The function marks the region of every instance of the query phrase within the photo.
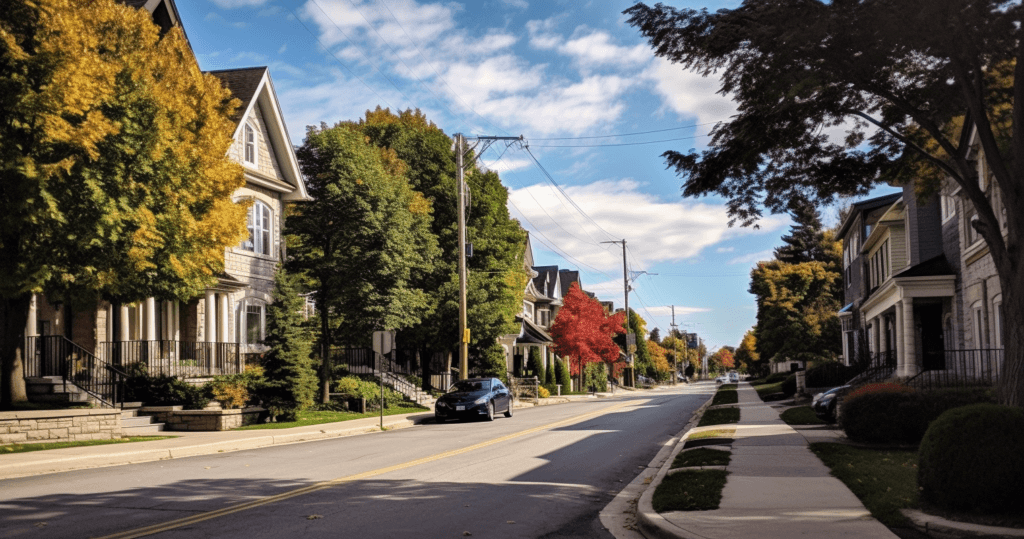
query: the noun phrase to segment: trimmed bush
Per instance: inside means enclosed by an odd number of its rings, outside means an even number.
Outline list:
[[[763,384],[772,384],[785,381],[791,374],[787,372],[781,372],[779,373],[774,373],[770,375],[764,380]]]
[[[545,378],[544,368],[539,348],[534,347],[530,347],[529,354],[529,371],[528,375],[536,376],[542,383]]]
[[[993,402],[992,394],[986,390],[960,390],[950,389],[919,392],[899,384],[883,383],[867,385],[852,392],[843,399],[840,425],[851,440],[868,443],[897,444],[916,444],[920,442],[930,423],[947,410],[971,404]]]
[[[366,400],[367,409],[380,410],[381,390],[378,382],[363,380],[355,376],[347,376],[335,381],[333,391],[354,398],[362,398]],[[383,392],[385,409],[395,408],[404,402],[404,395],[384,385]]]
[[[998,513],[1019,512],[1024,503],[1024,442],[1024,411],[1019,408],[992,404],[976,404],[949,410],[938,417],[928,429],[921,443],[919,454],[918,482],[922,500],[947,510]]]
[[[141,363],[134,363],[127,368],[128,375],[125,381],[125,401],[137,401],[149,406],[172,406],[179,405],[188,410],[201,410],[209,403],[210,398],[207,386],[195,386],[175,377],[166,375],[149,376],[146,365]]]
[[[853,369],[838,362],[825,362],[807,370],[805,375],[806,385],[809,388],[818,388],[839,386],[844,384],[851,379],[854,374]]]
[[[555,365],[556,383],[562,385],[562,393],[569,393],[572,389],[569,370],[561,359],[556,359]]]
[[[538,386],[538,396],[541,398],[547,398],[551,396],[551,392],[544,386],[540,386],[539,388]]]
[[[781,387],[782,393],[787,397],[791,397],[795,395],[797,390],[796,379],[796,374],[789,374],[783,381]]]
[[[598,391],[606,391],[608,382],[606,367],[603,362],[588,363],[584,368],[584,379],[582,391],[591,391],[592,389]]]

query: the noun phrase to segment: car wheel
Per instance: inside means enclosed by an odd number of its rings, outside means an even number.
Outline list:
[[[504,414],[506,418],[511,418],[513,415],[513,402],[510,398],[508,405],[508,408]]]
[[[442,416],[435,413],[435,423],[444,423],[446,419],[446,418]]]
[[[494,406],[493,401],[492,401],[488,403],[487,407],[487,411],[486,420],[489,421],[493,421],[494,419]]]

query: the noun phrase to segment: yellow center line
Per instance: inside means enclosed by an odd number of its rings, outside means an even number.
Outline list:
[[[647,401],[628,401],[567,419],[521,431],[466,447],[441,453],[395,465],[321,482],[279,494],[179,519],[109,535],[99,539],[127,539],[147,536],[209,520],[318,491],[345,483],[361,480],[451,457],[538,432],[555,428],[584,420],[629,406],[634,406],[642,404]]]

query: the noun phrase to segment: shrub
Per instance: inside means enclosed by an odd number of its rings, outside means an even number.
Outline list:
[[[541,398],[547,398],[551,396],[551,392],[545,387],[544,386],[540,386],[539,388],[538,386],[538,396]]]
[[[571,391],[572,388],[569,370],[561,359],[556,359],[555,368],[557,384],[562,384],[562,393],[567,393]]]
[[[261,394],[265,392],[267,381],[264,375],[264,369],[259,366],[249,366],[241,374],[217,376],[207,385],[207,393],[227,408],[239,408],[249,405],[259,404]]]
[[[783,381],[781,387],[782,393],[787,397],[791,397],[796,394],[797,389],[796,380],[796,374],[789,374]]]
[[[992,402],[993,397],[990,391],[977,389],[967,390],[949,389],[925,391],[916,391],[906,386],[892,383],[867,384],[850,393],[842,403],[841,426],[849,438],[856,441],[871,443],[886,443],[915,444],[921,441],[931,422],[948,410],[971,404]]]
[[[181,405],[184,409],[193,410],[203,409],[210,401],[206,386],[198,387],[172,376],[165,375],[149,376],[145,363],[135,363],[126,368],[128,375],[125,381],[125,401],[138,401],[150,406],[174,406]]]
[[[768,376],[764,381],[765,384],[772,384],[785,381],[791,374],[787,372],[780,372],[778,373],[774,373]]]
[[[588,363],[584,368],[584,379],[582,391],[589,391],[594,388],[597,391],[606,391],[608,381],[606,368],[603,362]]]
[[[529,375],[536,376],[542,383],[544,379],[544,368],[539,348],[531,347],[529,353]]]
[[[509,384],[505,353],[503,347],[495,340],[490,346],[480,352],[478,357],[470,359],[476,363],[475,367],[480,376],[487,377],[494,377],[500,379],[505,385]]]
[[[335,393],[340,393],[353,398],[364,398],[368,409],[379,410],[381,394],[380,382],[364,380],[354,376],[345,376],[335,381],[333,389]],[[383,389],[385,409],[394,408],[404,402],[404,395],[386,386]]]
[[[838,362],[825,362],[814,367],[806,371],[806,387],[813,388],[832,387],[845,384],[852,376],[852,371],[849,367]]]
[[[543,381],[545,386],[553,386],[557,383],[555,370],[553,362],[550,367],[546,369],[545,373],[545,377]]]
[[[300,282],[298,276],[287,272],[282,267],[276,274],[272,302],[266,309],[266,337],[264,342],[269,348],[262,361],[266,376],[258,387],[247,385],[248,390],[266,405],[274,416],[291,415],[294,411],[306,409],[312,405],[317,394],[319,380],[312,352],[313,335],[309,324],[302,315],[305,300],[300,296]]]
[[[1024,463],[1020,456],[1024,451],[1024,412],[1019,408],[989,404],[976,404],[949,410],[938,417],[928,429],[921,443],[919,454],[918,482],[922,500],[944,509],[962,511],[977,510],[994,513],[1017,512],[1024,504]]]

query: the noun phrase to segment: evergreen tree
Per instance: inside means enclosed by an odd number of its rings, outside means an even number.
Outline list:
[[[790,204],[791,208],[790,212],[795,223],[792,227],[789,234],[782,237],[784,245],[775,249],[774,254],[777,260],[788,263],[798,263],[816,261],[825,261],[827,257],[824,247],[824,234],[819,212],[815,206],[806,200],[798,199]]]
[[[491,345],[482,352],[482,357],[479,358],[479,371],[481,376],[498,378],[508,385],[508,367],[506,364],[506,357],[503,347],[495,340]]]
[[[661,344],[660,328],[656,327],[651,330],[649,335],[648,340],[657,344]]]
[[[544,371],[544,367],[541,358],[540,350],[536,347],[530,347],[529,358],[529,367],[532,375],[536,376],[541,381],[545,380]]]
[[[547,368],[545,373],[544,384],[547,385],[551,385],[556,384],[556,370],[554,362],[558,360],[553,360],[550,368]]]
[[[267,319],[265,344],[270,348],[263,361],[264,372],[267,383],[265,391],[267,402],[273,413],[288,416],[299,410],[307,408],[314,403],[317,384],[317,377],[312,356],[312,336],[303,318],[304,299],[300,296],[299,277],[287,273],[283,268],[276,272],[273,302],[267,308]]]
[[[565,364],[561,359],[556,359],[555,366],[555,376],[557,380],[556,384],[562,384],[562,393],[567,393],[572,390],[570,374],[569,370]]]

